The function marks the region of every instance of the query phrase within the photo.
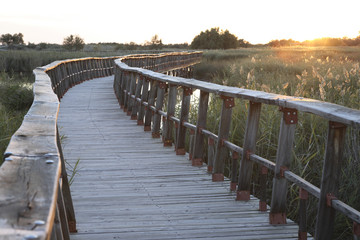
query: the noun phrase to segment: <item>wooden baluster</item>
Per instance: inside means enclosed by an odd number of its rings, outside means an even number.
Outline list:
[[[139,108],[139,104],[140,104],[137,100],[137,98],[139,98],[141,94],[141,91],[143,83],[143,78],[140,74],[140,77],[136,72],[134,79],[135,77],[135,82],[137,78],[137,80],[134,103],[132,109],[131,116],[131,120],[137,120],[138,118],[137,113],[138,115]]]
[[[62,186],[61,190],[62,190],[63,199],[65,206],[66,213],[68,226],[70,232],[75,233],[73,232],[77,232],[76,227],[76,222],[75,213],[73,205],[72,197],[68,180],[68,177],[66,169],[65,161],[63,153],[59,134],[58,128],[56,125],[57,135],[57,145],[61,162],[61,172]]]
[[[334,223],[335,211],[331,206],[331,201],[338,193],[339,180],[341,167],[343,160],[343,154],[345,139],[346,129],[346,125],[339,123],[330,121],[329,124],[328,133],[325,156],[322,174],[320,197],[318,207],[317,219],[315,233],[315,239],[319,240],[332,239],[332,232]]]
[[[301,240],[306,240],[307,238],[307,219],[306,204],[308,197],[308,192],[302,188],[299,188],[299,226],[298,239]]]
[[[188,121],[189,112],[192,90],[191,88],[183,87],[182,101],[181,105],[180,122],[179,126],[178,127],[178,132],[176,150],[176,154],[179,155],[185,155],[186,151],[185,149],[186,129],[183,125],[184,122]],[[189,153],[191,153],[190,151],[189,149]]]
[[[197,130],[195,134],[195,140],[193,154],[194,163],[199,163],[201,166],[203,161],[204,147],[204,137],[201,131],[201,130],[206,128],[207,113],[208,107],[209,92],[200,91],[200,96],[198,112],[197,121]]]
[[[154,114],[154,119],[152,133],[152,137],[155,138],[160,138],[160,129],[161,119],[161,115],[158,114],[157,111],[162,109],[164,101],[165,90],[167,87],[167,86],[166,82],[159,82],[157,91],[156,106],[155,104],[156,109],[155,116]]]
[[[121,81],[120,78],[121,73],[119,68],[117,67],[116,66],[114,78],[113,88],[119,104],[120,106],[120,93],[121,89],[120,82]]]
[[[58,239],[63,240],[64,238],[62,230],[62,228],[60,219],[60,215],[58,206],[57,204],[55,212],[54,225],[54,230],[53,230],[55,235],[55,239],[58,240]],[[53,239],[52,237],[51,239]]]
[[[131,81],[130,74],[129,72],[125,72],[125,83],[124,100],[124,107],[123,111],[127,113],[128,109],[129,101],[129,97]]]
[[[208,141],[208,161],[207,159],[208,163],[207,170],[209,173],[212,173],[213,169],[215,153],[215,141],[211,138],[209,136]]]
[[[238,152],[234,151],[232,151],[232,161],[231,174],[230,191],[236,191],[236,187],[238,182],[237,171],[238,173],[238,160],[239,156]]]
[[[356,222],[353,222],[353,234],[354,240],[360,240],[360,223]]]
[[[175,108],[177,99],[177,85],[171,85],[170,83],[168,98],[167,115],[167,119],[165,119],[164,135],[163,133],[164,138],[163,143],[164,141],[164,146],[168,146],[171,147],[173,142],[174,137],[173,136],[173,128],[174,122],[171,120],[170,119],[171,116],[174,116],[175,112]]]
[[[157,94],[157,81],[153,80],[151,82],[150,96],[149,94],[148,105],[145,114],[144,131],[151,131],[151,125],[153,114],[151,107],[154,106],[155,100],[155,98]]]
[[[63,237],[64,240],[70,240],[69,228],[67,220],[66,212],[64,204],[63,196],[59,183],[58,190],[57,207],[59,214],[59,218],[61,229],[61,230]]]
[[[149,90],[149,84],[150,80],[146,77],[143,77],[143,85],[142,89],[141,102],[139,111],[137,124],[140,125],[144,125],[144,124],[145,106],[141,103],[149,101],[148,100]]]
[[[273,181],[273,187],[271,204],[270,217],[269,215],[270,224],[286,224],[286,208],[287,186],[287,181],[284,176],[284,172],[289,168],[291,159],[294,136],[297,120],[297,109],[282,108],[280,109],[283,113],[283,117],[281,120],[280,129],[276,159],[275,174]]]
[[[251,200],[250,199],[251,180],[253,169],[253,163],[250,159],[250,154],[255,153],[256,145],[257,133],[259,125],[260,116],[261,110],[261,103],[251,102],[250,100],[248,113],[245,133],[244,140],[244,147],[243,152],[242,159],[240,163],[239,174],[239,179],[237,195],[236,200],[245,201]]]
[[[127,73],[123,71],[121,71],[120,77],[120,81],[119,86],[120,84],[119,92],[120,104],[120,108],[124,110],[125,106],[126,98],[126,88],[127,80],[126,82],[127,74]]]
[[[264,166],[261,166],[260,169],[260,175],[259,180],[260,188],[259,211],[267,211],[266,195],[267,177],[268,172],[268,168]]]
[[[192,166],[200,166],[200,163],[194,163],[193,157],[192,152],[193,154],[194,141],[195,135],[195,131],[191,129],[190,128],[189,144],[189,160],[193,161],[192,162]]]
[[[130,116],[131,116],[133,106],[135,105],[135,99],[134,99],[131,97],[135,94],[136,86],[136,78],[135,73],[130,73],[130,88],[129,92],[128,101],[127,115]]]
[[[232,109],[235,105],[234,98],[230,97],[222,96],[221,97],[223,100],[220,123],[219,122],[218,140],[216,148],[214,164],[214,167],[212,177],[212,181],[223,181],[224,179],[224,162],[228,155],[228,149],[224,146],[223,142],[228,139],[229,135],[230,125],[231,123]]]

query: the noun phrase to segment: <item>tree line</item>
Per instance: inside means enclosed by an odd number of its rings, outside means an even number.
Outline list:
[[[201,32],[195,36],[190,45],[186,43],[180,44],[163,44],[161,38],[156,34],[148,41],[143,44],[137,44],[133,42],[127,43],[99,43],[96,45],[112,45],[115,51],[120,50],[149,50],[172,49],[233,49],[243,47],[251,47],[255,46],[243,39],[239,39],[236,35],[232,34],[229,30],[222,30],[216,27]],[[61,48],[70,51],[82,51],[86,45],[84,39],[77,35],[70,35],[64,38],[62,45],[56,44],[43,43],[35,44],[29,42],[26,46],[24,42],[24,35],[21,33],[11,34],[7,33],[0,36],[0,42],[10,49],[20,49],[27,48],[40,50],[49,49],[56,49],[61,50]],[[256,46],[282,47],[295,46],[360,46],[360,31],[359,36],[355,38],[322,38],[300,42],[292,39],[273,40],[265,44]]]
[[[329,38],[331,37],[320,38],[312,40],[307,40],[302,42],[293,40],[291,39],[273,40],[268,43],[267,46],[274,47],[278,47],[299,46],[313,47],[326,46],[360,46],[360,34],[358,37],[354,38],[346,38],[348,37],[340,38]]]

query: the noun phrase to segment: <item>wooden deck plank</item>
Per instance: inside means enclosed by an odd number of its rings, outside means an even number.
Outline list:
[[[235,194],[229,191],[229,181],[213,182],[205,167],[192,167],[187,156],[176,156],[173,148],[164,148],[160,140],[151,138],[151,133],[145,132],[121,110],[113,93],[111,76],[86,82],[69,90],[61,102],[58,124],[60,133],[63,137],[63,147],[65,158],[72,166],[80,159],[78,173],[71,187],[77,221],[78,233],[71,235],[71,239],[197,239],[297,239],[298,226],[289,220],[287,225],[273,226],[268,223],[268,213],[258,211],[258,200],[252,196],[249,202],[235,202]]]

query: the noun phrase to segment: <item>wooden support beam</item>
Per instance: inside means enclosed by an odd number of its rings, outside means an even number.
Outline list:
[[[162,109],[164,101],[165,89],[167,88],[167,84],[164,82],[159,82],[157,86],[157,94],[156,103],[155,108],[156,106],[156,111],[158,111]],[[157,113],[154,114],[154,119],[152,131],[152,137],[155,138],[160,138],[160,132],[161,116]]]
[[[153,112],[151,108],[153,105],[154,107],[155,100],[157,93],[157,81],[152,80],[151,82],[151,86],[150,93],[148,101],[148,105],[146,109],[145,115],[144,130],[145,131],[151,131],[151,125],[153,117]]]
[[[124,106],[123,111],[126,112],[128,111],[129,101],[130,86],[131,84],[130,74],[129,72],[125,72],[124,81],[125,79],[124,85],[125,83],[124,94]]]
[[[142,92],[141,97],[141,103],[146,102],[148,101],[149,91],[149,84],[150,80],[148,78],[144,77],[143,82]],[[137,124],[140,125],[144,125],[145,107],[143,104],[140,104],[138,116],[138,120]]]
[[[185,149],[185,145],[186,129],[183,125],[184,122],[188,121],[189,112],[191,95],[192,94],[192,90],[186,87],[183,87],[182,101],[181,106],[180,119],[180,123],[178,127],[177,143],[176,148],[176,154],[179,155],[183,155],[186,153]],[[191,154],[191,152],[189,149],[189,154]]]
[[[213,169],[215,154],[215,141],[213,139],[209,137],[208,140],[208,164],[207,169],[208,173],[212,173]]]
[[[61,175],[62,187],[61,189],[63,197],[64,204],[66,212],[68,227],[70,232],[73,233],[77,232],[76,225],[76,220],[75,213],[73,205],[72,197],[70,189],[70,185],[69,185],[64,156],[63,154],[59,133],[58,128],[56,125],[57,135],[57,145],[59,153],[61,164]]]
[[[255,153],[257,134],[259,124],[261,109],[261,103],[256,103],[250,101],[249,106],[247,121],[244,139],[244,147],[242,159],[240,163],[239,174],[239,179],[237,195],[236,200],[246,201],[250,200],[251,179],[253,170],[253,163],[250,159],[250,154]]]
[[[308,199],[308,192],[302,188],[299,188],[299,226],[298,239],[301,240],[306,240],[307,238],[307,216],[306,203]]]
[[[270,217],[269,215],[270,224],[286,224],[286,209],[287,187],[287,181],[284,177],[284,173],[290,166],[292,151],[295,130],[296,126],[297,118],[297,110],[293,109],[283,108],[279,110],[282,111],[283,116],[281,120],[280,129],[276,159],[275,174],[273,181],[273,187],[271,204]]]
[[[140,98],[143,82],[143,77],[138,74],[134,74],[134,76],[136,83],[135,96],[134,103],[132,109],[131,116],[131,120],[137,120],[138,118],[138,116],[137,115],[140,108],[139,107],[140,103],[135,99]]]
[[[223,181],[224,179],[224,164],[225,160],[228,156],[228,149],[224,146],[223,141],[228,139],[231,122],[232,113],[232,109],[235,105],[234,100],[235,99],[231,97],[221,96],[223,100],[221,115],[219,126],[218,137],[218,143],[217,141],[215,156],[213,173],[212,174],[212,181]]]
[[[327,140],[325,156],[322,174],[320,197],[318,205],[318,209],[316,226],[315,233],[315,239],[320,240],[331,239],[334,222],[335,213],[335,209],[331,205],[331,197],[333,198],[337,196],[338,192],[339,180],[341,167],[343,160],[343,155],[345,139],[346,129],[346,125],[339,123],[330,121],[329,123]]]
[[[198,110],[197,123],[197,130],[195,133],[195,140],[194,145],[193,156],[194,162],[199,163],[199,164],[203,162],[204,150],[204,136],[201,131],[201,130],[206,128],[207,115],[208,105],[209,93],[204,91],[200,91],[200,97]]]
[[[130,86],[129,91],[128,102],[127,115],[130,116],[131,116],[133,106],[135,105],[135,98],[134,100],[131,96],[135,94],[136,86],[136,77],[135,73],[130,73]]]
[[[165,124],[163,137],[164,137],[163,143],[164,141],[164,146],[172,146],[174,140],[173,133],[173,128],[174,122],[171,120],[170,119],[171,116],[174,116],[175,112],[175,108],[177,99],[177,85],[170,85],[169,90],[168,96],[167,115],[167,119],[165,119]]]

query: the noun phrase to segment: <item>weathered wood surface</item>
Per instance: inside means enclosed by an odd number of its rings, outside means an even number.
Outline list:
[[[292,108],[302,112],[308,112],[325,118],[329,120],[341,123],[360,129],[360,111],[330,103],[301,97],[288,96],[271,93],[234,87],[225,86],[199,80],[168,76],[164,77],[162,73],[153,72],[146,69],[138,68],[132,68],[121,62],[121,60],[115,60],[115,63],[123,69],[129,71],[140,73],[144,76],[160,81],[165,81],[171,84],[177,84],[182,86],[201,90],[219,95],[250,100],[251,101],[273,105],[275,105],[286,108]]]
[[[146,132],[120,110],[112,88],[112,77],[89,81],[70,89],[61,102],[58,124],[60,133],[63,137],[63,147],[65,158],[72,166],[80,158],[78,174],[71,188],[77,219],[78,233],[71,235],[71,239],[244,239],[295,239],[298,233],[298,226],[291,222],[282,226],[273,226],[268,223],[268,214],[258,211],[258,200],[252,197],[249,202],[238,202],[228,188],[230,182],[212,182],[205,166],[201,167],[192,167],[186,156],[177,156],[172,148],[164,148],[160,140],[151,138],[151,132]]]

